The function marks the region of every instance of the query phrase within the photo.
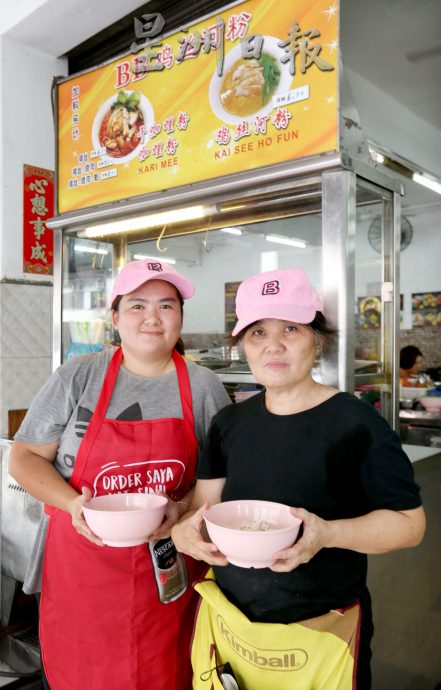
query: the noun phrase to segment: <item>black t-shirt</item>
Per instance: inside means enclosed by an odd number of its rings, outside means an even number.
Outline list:
[[[402,449],[398,437],[383,418],[369,405],[346,393],[339,393],[312,409],[292,415],[276,415],[266,411],[262,392],[242,403],[224,408],[213,418],[199,465],[197,475],[199,479],[226,478],[221,500],[254,499],[274,501],[305,509],[327,520],[357,517],[377,509],[408,510],[420,506],[419,488],[414,482],[412,465]],[[288,573],[274,573],[268,569],[246,569],[232,565],[214,568],[218,583],[228,598],[252,620],[287,623],[319,615],[331,609],[347,606],[363,595],[366,582],[367,556],[351,550],[324,548],[309,562]]]

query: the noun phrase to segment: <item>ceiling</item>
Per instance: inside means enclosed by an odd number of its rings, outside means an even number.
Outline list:
[[[341,0],[341,45],[343,62],[417,115],[441,130],[441,89],[440,85],[441,63],[441,0]]]

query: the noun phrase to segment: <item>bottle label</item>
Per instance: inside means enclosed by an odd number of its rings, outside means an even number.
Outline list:
[[[177,551],[171,537],[154,542],[149,542],[149,549],[152,561],[159,599],[163,603],[168,603],[177,599],[186,591],[188,582],[187,570],[183,556]]]

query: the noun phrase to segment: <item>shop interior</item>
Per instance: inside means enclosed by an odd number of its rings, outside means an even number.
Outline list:
[[[81,223],[63,233],[63,247],[61,343],[53,342],[62,362],[77,354],[95,350],[114,341],[108,308],[109,288],[119,263],[143,257],[159,257],[191,275],[196,287],[196,296],[186,306],[183,336],[188,356],[218,373],[233,395],[255,386],[237,347],[232,353],[228,348],[228,335],[234,325],[234,297],[238,282],[254,272],[298,265],[308,273],[319,291],[323,292],[326,268],[330,261],[329,239],[324,234],[321,179],[317,177],[299,180],[288,195],[284,188],[269,192],[261,191],[208,208],[208,216],[181,221],[182,209],[177,208],[175,218],[167,224],[147,214],[144,228],[129,232],[108,230],[98,222]],[[441,209],[437,193],[400,174],[395,176],[400,182],[401,217],[396,249],[399,274],[394,293],[399,324],[396,334],[387,311],[388,296],[384,292],[384,273],[392,259],[387,247],[392,230],[393,192],[359,179],[355,194],[356,213],[353,238],[337,238],[335,242],[353,242],[353,292],[347,297],[354,323],[347,354],[354,367],[348,380],[350,387],[373,404],[380,403],[381,396],[393,391],[393,348],[413,344],[424,353],[424,372],[430,376],[434,393],[439,380],[440,355],[441,301],[436,256],[440,241],[436,228]],[[403,415],[420,413],[430,422],[419,399],[428,393],[416,385],[410,390],[398,389],[396,395],[404,441],[437,447],[436,421],[432,420],[432,430],[422,438],[420,433],[414,440]],[[316,377],[333,377],[336,373],[318,363]],[[199,207],[190,207],[189,211],[197,214]],[[324,299],[336,299],[325,294]]]

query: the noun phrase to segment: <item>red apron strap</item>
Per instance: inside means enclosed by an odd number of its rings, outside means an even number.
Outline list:
[[[108,367],[98,400],[93,414],[104,420],[116,381],[123,356],[121,347],[118,347],[113,355]]]
[[[78,483],[82,476],[89,454],[106,413],[113,391],[123,357],[122,348],[118,347],[113,355],[108,367],[96,406],[87,428],[81,444],[81,452],[78,452],[70,484],[80,490]],[[172,356],[176,369],[187,440],[190,452],[197,453],[197,439],[195,433],[191,389],[187,366],[183,358],[177,351],[173,349]],[[56,509],[46,505],[45,512],[52,514]]]
[[[109,364],[106,373],[95,410],[88,425],[77,455],[73,473],[69,482],[73,487],[78,489],[77,483],[81,478],[83,472],[92,446],[108,407],[122,359],[122,350],[119,346],[115,351]],[[46,504],[43,511],[48,515],[53,515],[59,510],[53,506]]]
[[[108,366],[104,380],[96,406],[87,428],[78,453],[76,459],[73,473],[70,481],[71,485],[78,489],[77,482],[82,476],[89,454],[106,413],[113,391],[122,359],[122,350],[120,347],[116,349]]]
[[[192,403],[192,398],[190,382],[187,366],[183,357],[175,350],[173,350],[172,355],[176,369],[180,394],[184,420],[187,438],[191,448],[192,448],[196,454],[198,445],[195,430],[194,417]]]

